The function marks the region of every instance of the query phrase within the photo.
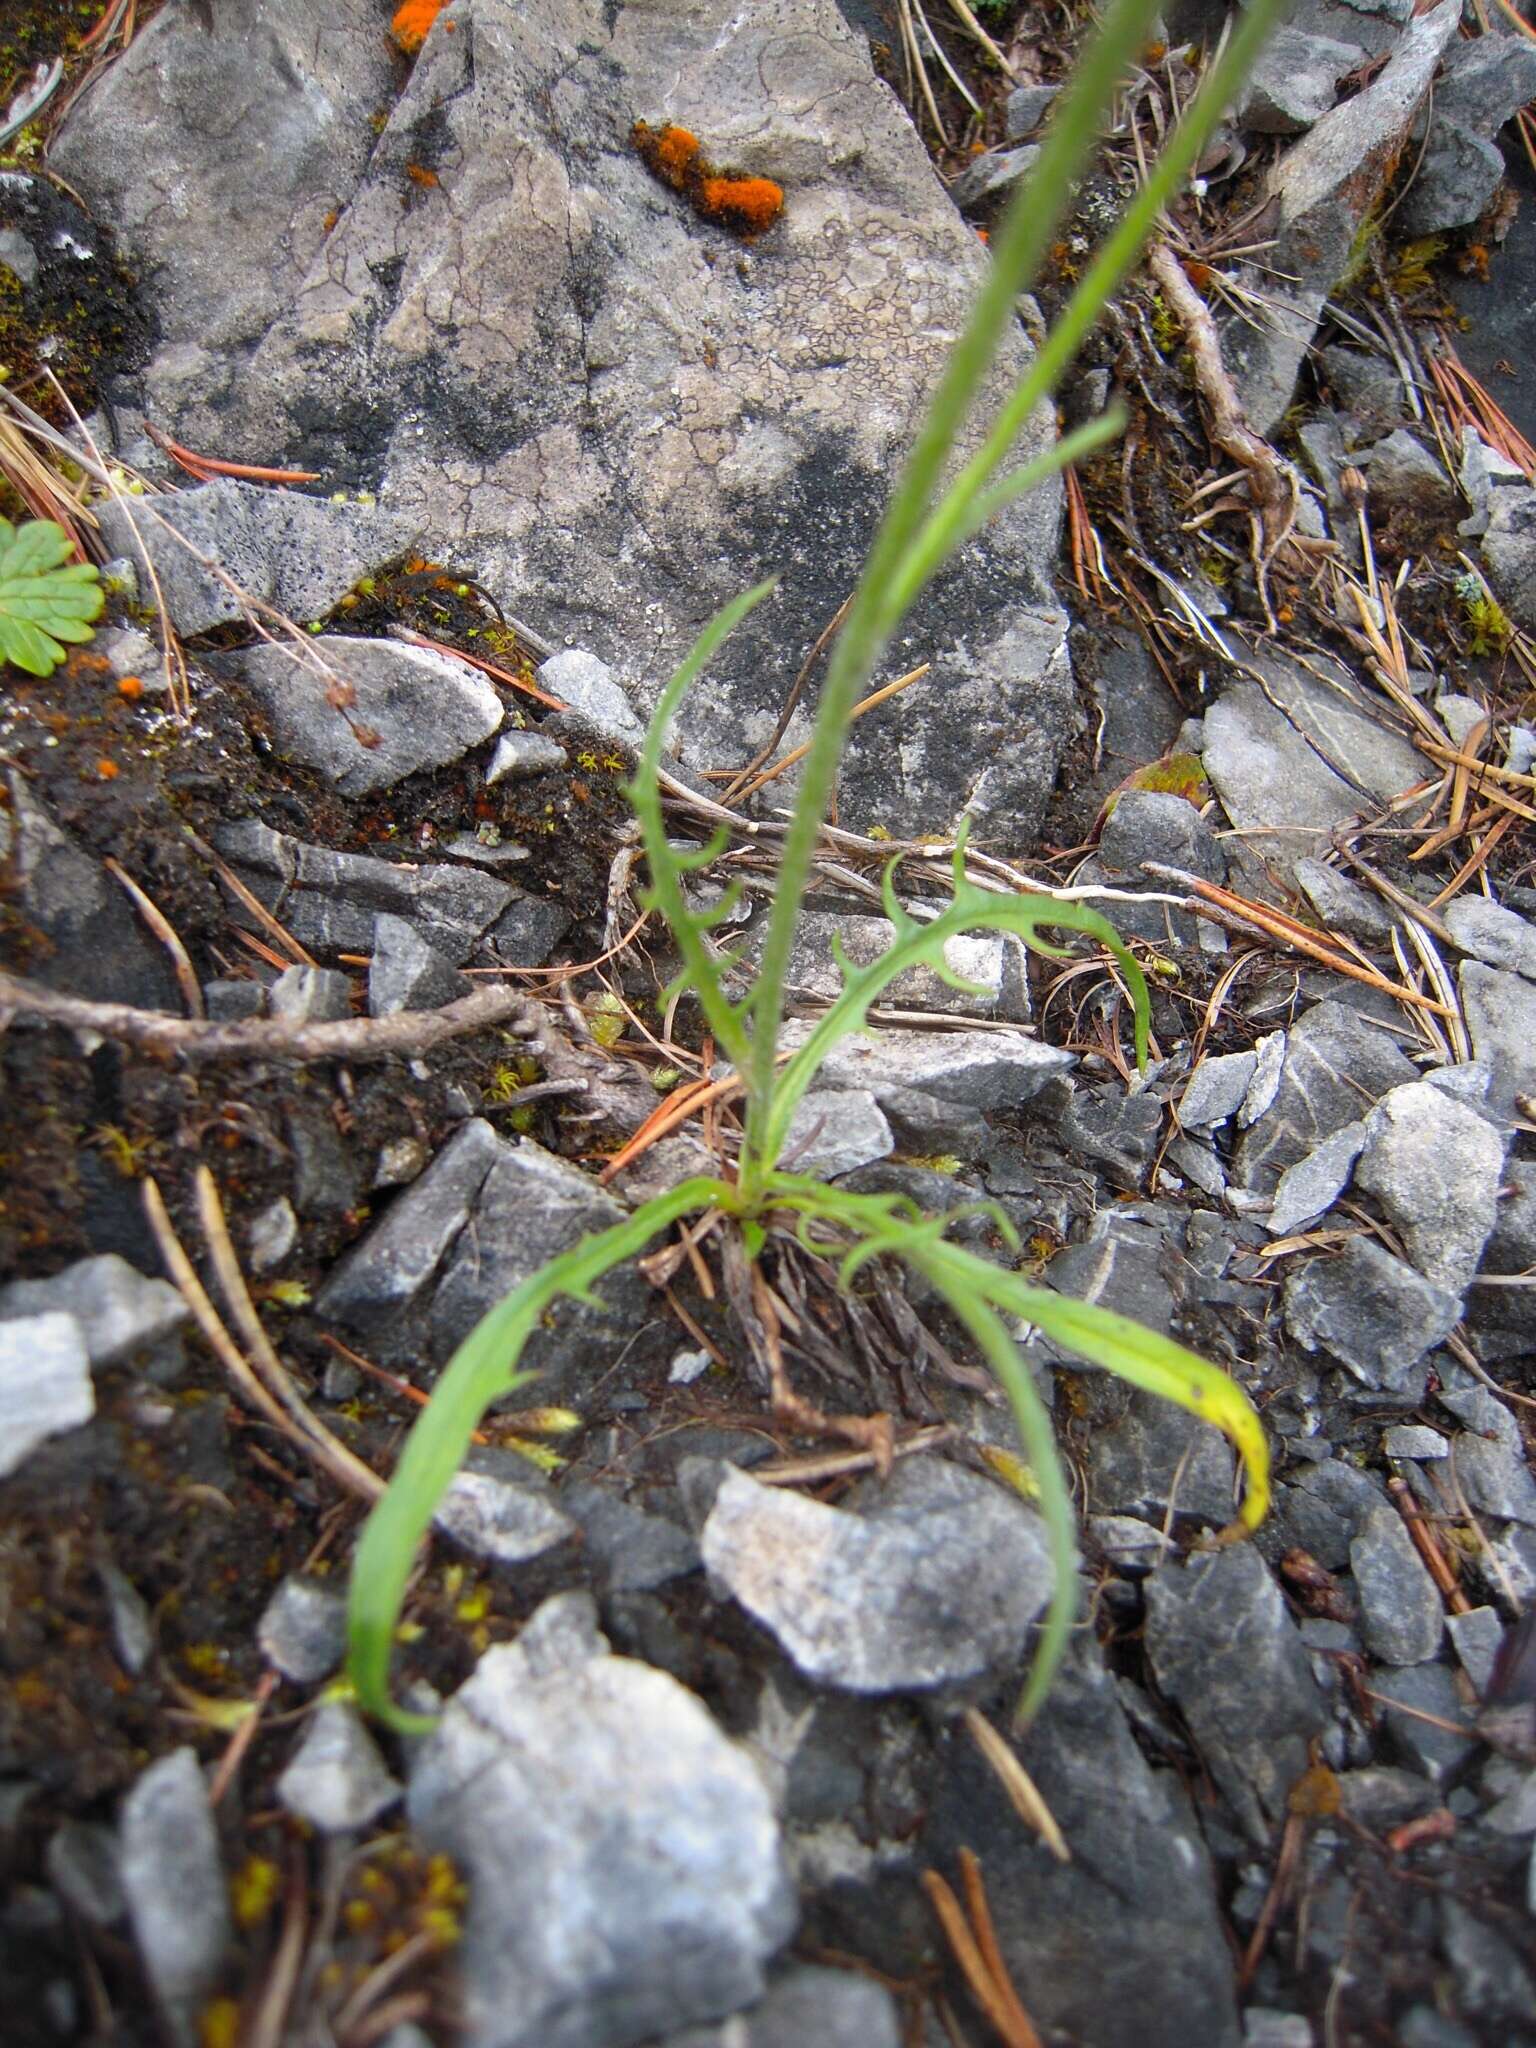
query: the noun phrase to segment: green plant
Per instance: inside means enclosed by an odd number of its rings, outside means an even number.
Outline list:
[[[74,544],[57,522],[31,519],[18,527],[0,517],[0,657],[33,675],[46,676],[66,657],[61,642],[84,643],[93,636],[92,620],[99,616],[104,602],[95,566],[86,564],[63,565],[74,550]]]
[[[528,1377],[517,1369],[523,1345],[561,1297],[587,1301],[603,1276],[685,1217],[716,1209],[739,1231],[748,1257],[762,1254],[771,1221],[839,1262],[844,1285],[873,1257],[896,1259],[931,1284],[990,1364],[1008,1396],[1031,1470],[1058,1577],[1018,1715],[1027,1720],[1042,1700],[1063,1654],[1075,1605],[1075,1523],[1047,1413],[1004,1319],[1035,1324],[1063,1348],[1181,1405],[1226,1432],[1241,1454],[1247,1483],[1235,1535],[1256,1526],[1267,1506],[1267,1453],[1257,1414],[1233,1381],[1191,1352],[1123,1317],[1052,1292],[944,1237],[955,1216],[926,1218],[902,1197],[852,1194],[777,1167],[794,1111],[836,1042],[864,1028],[870,1007],[901,972],[923,963],[954,983],[943,952],[947,940],[978,928],[1013,933],[1042,953],[1060,955],[1040,934],[1045,925],[1086,935],[1111,953],[1134,1003],[1137,1062],[1145,1064],[1149,1010],[1142,970],[1103,917],[1081,903],[992,893],[967,878],[963,835],[953,857],[953,896],[932,922],[920,923],[897,901],[894,860],[884,876],[884,905],[896,937],[878,962],[856,969],[839,953],[843,989],[788,1060],[779,1060],[779,1032],[792,939],[851,716],[897,626],[931,577],[997,510],[1119,429],[1115,417],[1081,428],[1018,470],[1003,469],[1020,429],[1056,384],[1193,161],[1276,14],[1276,0],[1240,10],[1232,33],[1166,148],[971,456],[946,483],[958,440],[1024,287],[1034,275],[1087,160],[1118,80],[1150,30],[1157,0],[1115,0],[1054,114],[1033,179],[1008,210],[968,326],[955,345],[870,552],[823,685],[757,973],[740,1001],[728,997],[709,933],[734,908],[732,895],[703,915],[689,911],[684,878],[719,855],[724,837],[690,856],[669,847],[657,778],[664,738],[684,695],[740,620],[769,593],[771,581],[733,601],[709,626],[661,695],[631,788],[650,870],[650,904],[665,917],[683,965],[678,981],[698,1002],[708,1029],[745,1084],[745,1131],[735,1178],[693,1177],[555,1259],[492,1309],[457,1349],[405,1444],[394,1479],[364,1527],[351,1579],[349,1671],[364,1707],[404,1731],[426,1725],[392,1704],[390,1655],[415,1551],[484,1411]],[[1016,1255],[1016,1235],[1000,1213],[996,1227]]]

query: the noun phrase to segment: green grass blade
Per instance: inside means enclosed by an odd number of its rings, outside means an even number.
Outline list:
[[[629,797],[640,823],[654,901],[665,918],[682,957],[685,983],[695,993],[722,1053],[744,1071],[749,1060],[749,1045],[741,1010],[726,996],[716,962],[703,937],[708,925],[690,911],[681,881],[689,862],[674,855],[668,843],[658,777],[661,752],[672,721],[687,692],[730,633],[774,589],[777,579],[771,577],[726,605],[706,627],[667,684],[649,724]]]
[[[742,1161],[742,1183],[751,1195],[761,1184],[760,1172],[773,1168],[783,1148],[794,1112],[827,1056],[839,1041],[864,1029],[869,1009],[895,978],[914,965],[943,966],[943,949],[948,940],[974,930],[991,929],[1013,933],[1039,952],[1055,952],[1038,935],[1042,924],[1078,931],[1099,941],[1115,958],[1132,997],[1138,1063],[1145,1065],[1150,1009],[1143,971],[1107,920],[1085,904],[1037,895],[1005,895],[963,883],[946,911],[924,926],[903,915],[895,942],[878,960],[850,975],[836,1000],[821,1016],[807,1039],[780,1071],[760,1123],[762,1158]]]
[[[390,1691],[390,1662],[395,1633],[417,1550],[442,1496],[468,1451],[473,1433],[490,1404],[529,1376],[516,1372],[522,1348],[547,1311],[562,1295],[585,1300],[596,1282],[681,1217],[734,1199],[734,1191],[714,1179],[694,1178],[647,1203],[621,1222],[584,1240],[540,1270],[492,1309],[459,1345],[406,1440],[392,1481],[369,1515],[358,1544],[349,1591],[347,1671],[363,1709],[401,1732],[423,1732],[431,1720],[399,1710]]]

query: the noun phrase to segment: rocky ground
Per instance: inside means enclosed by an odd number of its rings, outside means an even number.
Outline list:
[[[783,579],[689,704],[671,770],[678,837],[732,835],[705,887],[743,880],[742,946],[773,887],[786,754],[893,469],[1083,26],[1074,13],[999,0],[979,15],[833,0],[454,0],[409,57],[378,0],[176,0],[81,21],[41,0],[3,28],[0,101],[63,52],[54,95],[0,144],[0,513],[72,519],[114,593],[97,637],[45,681],[6,669],[0,689],[0,1844],[7,2041],[341,2048],[842,2048],[1038,2041],[1088,2048],[1446,2048],[1536,2041],[1535,1481],[1536,1227],[1536,439],[1535,43],[1498,9],[1301,0],[1063,397],[1069,422],[1125,399],[1128,433],[977,541],[910,618],[896,661],[928,673],[858,724],[793,980],[802,1016],[832,990],[831,933],[862,958],[881,946],[877,874],[895,847],[908,901],[938,901],[948,834],[969,814],[979,874],[1090,891],[1135,942],[1154,986],[1154,1062],[1135,1073],[1123,992],[1092,950],[1041,963],[1000,939],[970,948],[971,998],[920,975],[829,1069],[797,1135],[798,1168],[947,1210],[992,1197],[1050,1286],[1127,1311],[1227,1366],[1259,1405],[1277,1464],[1276,1506],[1251,1546],[1208,1546],[1233,1509],[1233,1456],[1213,1430],[1029,1343],[1080,1502],[1084,1613],[1064,1680],[1022,1742],[1006,1733],[1050,1575],[999,1402],[954,1329],[876,1270],[853,1296],[787,1238],[765,1262],[797,1387],[822,1407],[892,1420],[895,1464],[798,1430],[769,1403],[760,1328],[729,1245],[627,1269],[530,1347],[540,1378],[491,1422],[441,1508],[396,1661],[437,1732],[402,1745],[367,1728],[340,1682],[344,1581],[369,1492],[456,1341],[547,1256],[732,1144],[728,1104],[616,1157],[709,1058],[639,908],[623,782],[660,685],[717,604],[775,568]],[[1191,0],[1149,50],[997,378],[1018,369],[1187,90],[1224,10]],[[629,143],[637,117],[692,127],[722,164],[784,185],[784,218],[745,243],[656,182]]]

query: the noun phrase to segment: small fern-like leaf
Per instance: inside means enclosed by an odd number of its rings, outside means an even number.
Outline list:
[[[95,566],[88,564],[66,564],[74,546],[58,523],[46,520],[27,521],[18,527],[0,517],[0,658],[34,675],[48,676],[65,657],[65,643],[84,643],[91,638],[104,601]]]

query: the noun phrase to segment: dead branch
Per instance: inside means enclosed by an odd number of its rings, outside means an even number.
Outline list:
[[[1168,243],[1153,243],[1147,262],[1160,290],[1183,326],[1198,387],[1209,411],[1211,439],[1247,472],[1262,532],[1261,570],[1273,557],[1292,529],[1300,491],[1294,472],[1246,421],[1238,396],[1223,363],[1218,335],[1211,314]]]
[[[196,1060],[264,1058],[303,1061],[342,1059],[355,1062],[424,1054],[450,1038],[508,1023],[519,1035],[534,1036],[540,1028],[541,1015],[522,992],[505,984],[484,988],[434,1011],[311,1023],[275,1018],[219,1023],[177,1018],[168,1014],[70,996],[0,970],[0,1025],[8,1013],[35,1016],[66,1027],[124,1041],[150,1051],[178,1054]]]

